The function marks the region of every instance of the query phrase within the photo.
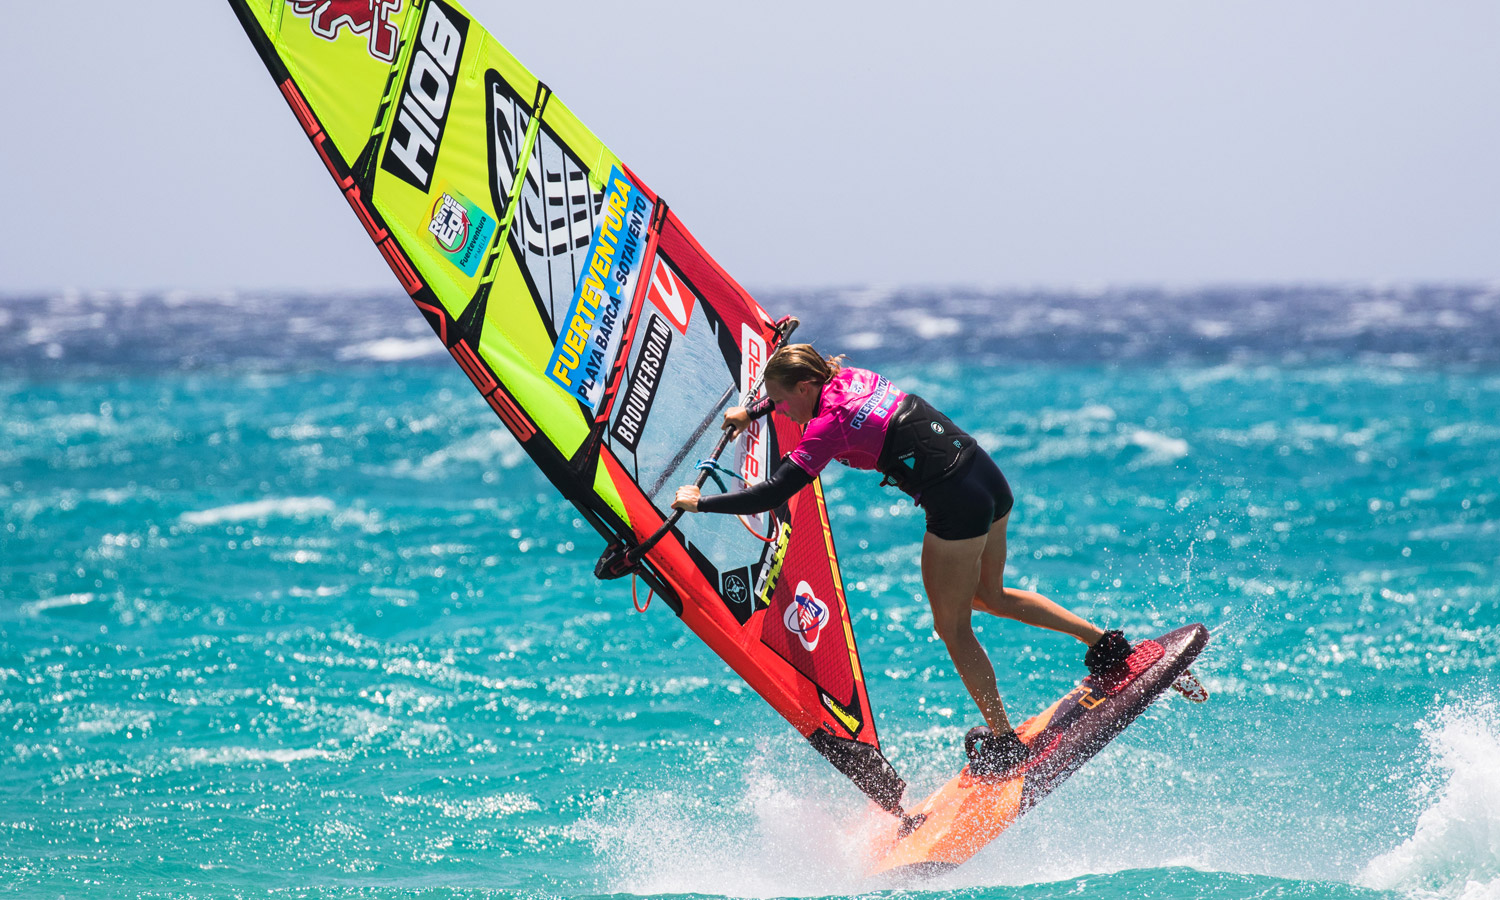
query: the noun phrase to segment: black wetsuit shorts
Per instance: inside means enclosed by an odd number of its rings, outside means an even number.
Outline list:
[[[1009,484],[992,458],[981,448],[976,447],[972,457],[965,466],[922,492],[918,501],[926,514],[927,531],[944,540],[962,540],[986,535],[994,523],[1011,511],[1014,500]]]

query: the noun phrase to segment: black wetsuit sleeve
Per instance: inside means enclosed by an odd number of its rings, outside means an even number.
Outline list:
[[[766,512],[784,504],[803,488],[812,483],[813,477],[798,465],[785,459],[766,481],[744,490],[723,494],[701,496],[697,510],[704,512],[746,515]]]
[[[757,420],[767,415],[775,409],[775,403],[767,396],[759,399],[750,404],[747,408],[747,412],[752,420]]]

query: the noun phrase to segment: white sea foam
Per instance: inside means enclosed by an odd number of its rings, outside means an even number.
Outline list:
[[[1399,891],[1419,900],[1497,900],[1500,896],[1500,767],[1500,707],[1491,703],[1445,709],[1422,727],[1436,784],[1430,804],[1421,814],[1411,837],[1395,848],[1373,859],[1360,874],[1359,883],[1372,888]]]
[[[183,750],[178,758],[183,763],[191,765],[234,765],[248,763],[270,762],[284,764],[310,759],[333,759],[335,754],[315,748],[295,749],[280,748],[266,749],[243,747],[222,747],[213,749],[197,748]]]
[[[437,809],[448,817],[470,821],[487,821],[528,812],[538,811],[541,807],[531,796],[524,794],[504,793],[487,795],[455,801],[439,798],[399,795],[389,798],[392,803],[399,806],[423,806]]]
[[[831,782],[823,773],[811,777],[802,755],[764,751],[751,757],[743,792],[734,798],[705,793],[686,781],[627,796],[579,825],[580,835],[592,841],[604,864],[600,867],[610,892],[642,895],[705,894],[746,897],[845,895],[859,892],[862,879],[861,848],[866,845],[864,803],[842,791],[836,796],[826,790]]]
[[[850,289],[842,292],[841,297],[848,304],[860,307],[879,307],[887,305],[896,292],[894,288],[879,286],[868,286],[866,287]]]
[[[337,353],[338,359],[346,361],[363,360],[390,362],[409,360],[442,353],[444,348],[440,342],[429,336],[417,339],[407,339],[391,337],[383,338],[344,348]]]
[[[1169,464],[1187,456],[1191,448],[1186,440],[1172,437],[1148,430],[1135,430],[1127,436],[1128,445],[1139,448],[1145,452],[1131,464],[1131,468],[1139,468],[1144,466]]]
[[[869,850],[890,819],[809,754],[794,752],[789,738],[784,746],[752,754],[742,792],[726,796],[672,783],[625,797],[579,825],[580,835],[594,843],[608,892],[639,894],[699,894],[751,897],[862,895],[880,886],[865,879]],[[924,891],[946,892],[983,886],[1035,884],[1135,868],[1182,866],[1237,869],[1180,821],[1177,796],[1152,796],[1190,766],[1167,753],[1137,753],[1130,782],[1133,795],[1150,809],[1153,829],[1142,829],[1130,804],[1119,804],[1117,820],[1101,824],[1099,804],[1088,799],[1086,790],[1063,788],[1075,800],[1049,800],[1047,817],[1028,817],[1009,832],[1003,844],[989,848],[963,867],[922,884]],[[924,796],[951,775],[952,753],[901,762],[907,776],[915,778],[906,799]],[[926,742],[951,749],[959,729],[946,728]],[[1251,863],[1250,870],[1272,867]],[[1170,836],[1188,836],[1174,843]]]
[[[1210,339],[1219,339],[1227,337],[1233,334],[1235,329],[1231,323],[1219,320],[1207,319],[1196,319],[1191,324],[1191,330],[1198,335]]]
[[[1090,318],[1081,311],[1072,309],[1052,308],[1045,311],[1042,320],[1046,325],[1056,327],[1069,327],[1076,328],[1086,325]]]
[[[1463,446],[1492,445],[1500,441],[1500,427],[1484,422],[1469,421],[1440,427],[1431,430],[1427,438],[1427,444],[1437,444],[1449,442],[1455,442]]]
[[[46,611],[85,605],[96,602],[101,599],[98,595],[91,593],[74,593],[60,596],[44,598],[26,603],[21,606],[22,613],[29,616],[37,616]]]
[[[1113,408],[1105,404],[1085,404],[1078,409],[1057,409],[1051,408],[1043,410],[1036,425],[1043,432],[1059,431],[1074,433],[1102,430],[1105,424],[1116,420],[1117,414]]]
[[[635,894],[698,894],[746,897],[865,895],[880,886],[865,879],[866,853],[886,819],[819,760],[788,738],[743,755],[735,748],[701,747],[705,759],[725,752],[747,761],[749,770],[739,791],[719,783],[709,788],[686,772],[613,800],[579,824],[579,836],[594,843],[605,891]],[[959,869],[920,885],[935,896],[1001,885],[1035,885],[1130,870],[1188,868],[1209,872],[1263,874],[1278,878],[1336,880],[1341,873],[1327,843],[1339,837],[1293,829],[1268,834],[1264,822],[1286,797],[1264,804],[1226,784],[1210,763],[1199,760],[1174,740],[1170,747],[1110,747],[1046,801],[1044,815],[1029,815]],[[887,736],[888,742],[919,747],[895,760],[910,782],[907,801],[925,796],[951,775],[957,727],[927,733]],[[1196,708],[1168,697],[1147,717],[1166,719],[1201,715]],[[1488,900],[1488,894],[1455,894],[1421,900]],[[1185,794],[1205,802],[1185,803]]]
[[[76,712],[65,713],[63,717],[64,722],[75,731],[84,734],[112,734],[124,731],[144,732],[150,728],[155,718],[149,711],[125,709],[103,705],[89,705]]]
[[[139,492],[137,488],[133,486],[126,488],[105,488],[93,490],[88,493],[88,498],[111,506],[119,505],[135,497]]]
[[[919,309],[901,311],[897,315],[901,323],[923,339],[930,340],[959,334],[964,328],[963,322],[955,318],[936,316]]]
[[[885,339],[883,333],[872,331],[864,331],[845,335],[841,340],[842,346],[851,351],[864,351],[876,349],[883,345]]]
[[[510,434],[499,428],[491,428],[427,455],[417,462],[401,460],[391,467],[394,474],[422,479],[438,478],[446,473],[450,465],[457,463],[471,463],[508,470],[520,465],[526,458],[525,452]]]
[[[116,430],[115,422],[111,417],[90,413],[72,413],[47,417],[36,423],[37,429],[44,432],[53,432],[68,438],[81,436],[87,434],[113,434]]]
[[[225,506],[194,512],[183,513],[178,520],[184,524],[198,526],[221,524],[227,522],[250,521],[273,518],[301,518],[332,515],[337,509],[332,500],[322,497],[291,497],[269,499]]]

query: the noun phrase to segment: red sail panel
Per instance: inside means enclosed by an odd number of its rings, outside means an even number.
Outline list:
[[[689,515],[645,558],[653,574],[668,587],[685,623],[841,770],[884,807],[896,807],[903,784],[881,755],[820,485],[815,483],[780,509],[761,517]],[[670,210],[656,222],[654,255],[648,257],[616,397],[600,420],[609,424],[602,443],[623,476],[622,495],[638,493],[638,500],[626,500],[640,541],[668,516],[676,487],[695,481],[699,465],[719,436],[723,410],[743,402],[776,338],[772,319],[758,303],[708,256]],[[800,439],[801,427],[775,416],[732,445],[719,462],[729,490],[760,479]],[[637,501],[656,511],[652,516],[637,514]]]

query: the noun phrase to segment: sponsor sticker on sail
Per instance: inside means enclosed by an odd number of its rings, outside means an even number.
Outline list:
[[[623,399],[619,403],[619,409],[612,432],[614,438],[633,453],[637,450],[642,432],[649,417],[672,344],[672,330],[659,315],[651,314],[644,328],[644,337],[636,337],[641,343],[641,351],[630,374]]]
[[[496,228],[495,220],[460,193],[446,189],[441,191],[433,207],[427,228],[428,238],[447,260],[471,278],[476,275]]]
[[[752,420],[741,438],[743,453],[739,473],[748,488],[763,482],[767,478],[769,433],[769,418]],[[747,323],[742,325],[740,345],[742,358],[739,387],[745,404],[753,400],[752,390],[760,379],[761,371],[769,356],[769,349],[761,334]],[[760,534],[764,534],[769,526],[769,512],[744,517]]]
[[[648,288],[648,297],[659,310],[670,319],[677,331],[686,336],[690,319],[695,305],[696,295],[672,269],[663,256],[657,255]]]
[[[402,10],[403,0],[290,0],[293,15],[310,18],[313,33],[324,40],[335,41],[343,29],[366,38],[369,56],[385,63],[395,62],[401,32],[393,19]]]
[[[828,605],[816,596],[811,586],[805,581],[800,581],[797,586],[793,602],[787,606],[783,616],[783,623],[787,630],[797,636],[803,647],[810,652],[816,649],[823,630],[830,620],[831,614]]]
[[[568,314],[557,325],[559,338],[547,365],[549,378],[597,413],[612,367],[619,352],[627,314],[644,253],[647,232],[654,205],[616,165],[605,186],[605,205],[590,246],[587,267],[578,281]]]

